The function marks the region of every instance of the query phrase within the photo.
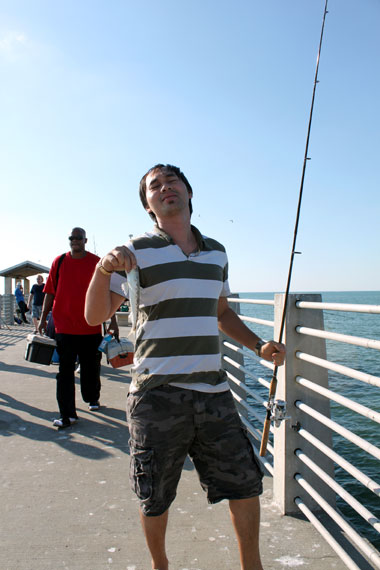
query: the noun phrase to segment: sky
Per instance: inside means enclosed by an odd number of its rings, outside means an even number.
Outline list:
[[[88,249],[100,255],[153,227],[139,200],[138,187],[142,175],[155,163],[170,163],[181,167],[194,189],[192,222],[201,232],[224,243],[229,257],[229,281],[233,292],[283,291],[286,285],[325,0],[190,0],[106,0],[0,0],[0,209],[0,270],[28,260],[49,266],[54,258],[69,249],[67,236],[75,225],[87,229]],[[291,291],[380,290],[379,242],[380,182],[379,164],[380,102],[380,0],[329,0],[321,55],[297,243],[291,286]]]

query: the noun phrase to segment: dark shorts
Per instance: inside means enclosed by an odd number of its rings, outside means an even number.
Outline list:
[[[261,494],[263,472],[235,407],[234,401],[230,391],[210,394],[171,386],[162,386],[151,390],[127,394],[127,412],[130,435],[130,481],[132,489],[138,496],[143,514],[147,516],[158,516],[167,510],[175,497],[178,483],[186,456],[189,454],[199,475],[201,486],[207,493],[209,503],[215,503],[225,499],[241,499],[253,497]]]

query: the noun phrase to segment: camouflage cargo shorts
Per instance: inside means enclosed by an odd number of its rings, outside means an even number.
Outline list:
[[[210,503],[215,503],[225,499],[241,499],[253,497],[261,494],[263,472],[239,417],[230,391],[210,394],[171,386],[161,386],[154,389],[127,394],[127,412],[130,435],[130,481],[132,489],[139,498],[142,512],[147,516],[158,516],[167,510],[176,496],[176,491],[185,459],[189,454],[198,473],[202,488],[207,492],[207,498]]]

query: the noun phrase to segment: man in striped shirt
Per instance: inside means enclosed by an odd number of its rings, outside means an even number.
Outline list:
[[[92,324],[104,321],[120,305],[124,295],[121,286],[122,279],[115,271],[138,269],[139,292],[133,377],[127,401],[131,460],[130,478],[132,487],[140,500],[141,520],[152,559],[152,569],[167,570],[169,565],[165,549],[165,537],[169,506],[174,499],[185,457],[190,454],[210,503],[228,499],[231,515],[238,541],[242,570],[262,570],[259,551],[259,496],[262,491],[262,471],[237,413],[221,363],[219,344],[219,330],[278,366],[284,363],[285,347],[273,341],[264,342],[245,325],[226,303],[229,292],[227,255],[222,244],[201,234],[190,222],[192,210],[192,189],[186,177],[176,166],[159,164],[151,168],[140,181],[140,197],[144,207],[155,222],[154,231],[147,233],[108,253],[98,264],[87,294],[86,319]]]

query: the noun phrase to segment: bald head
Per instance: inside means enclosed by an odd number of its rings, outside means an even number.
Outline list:
[[[87,241],[85,229],[78,227],[73,228],[69,237],[71,252],[72,257],[83,257],[85,254],[85,245]]]
[[[76,227],[72,229],[71,233],[72,237],[74,235],[82,234],[80,235],[84,238],[86,238],[86,232],[83,228],[77,227]]]

